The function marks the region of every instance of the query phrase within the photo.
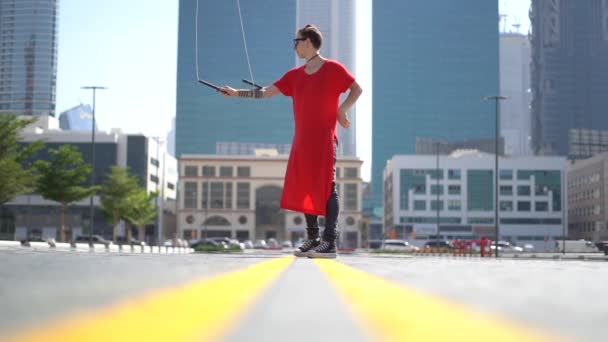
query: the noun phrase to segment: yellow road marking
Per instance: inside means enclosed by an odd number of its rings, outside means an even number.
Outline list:
[[[152,293],[142,298],[124,302],[109,308],[56,323],[51,323],[44,327],[33,327],[34,332],[18,335],[2,341],[59,341],[64,342],[81,341],[199,341],[216,340],[229,330],[231,324],[254,301],[261,291],[271,284],[288,265],[293,261],[293,257],[285,257],[262,262],[241,270],[194,282],[180,288]]]
[[[316,263],[338,290],[364,324],[383,341],[479,341],[488,342],[509,341],[555,341],[556,339],[496,318],[481,315],[461,306],[426,295],[366,273],[332,260],[322,259],[315,259]]]

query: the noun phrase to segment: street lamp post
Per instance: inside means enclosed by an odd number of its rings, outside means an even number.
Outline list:
[[[567,214],[566,210],[569,206],[567,204],[568,199],[567,195],[568,187],[566,172],[566,167],[564,167],[561,172],[561,195],[562,225],[562,254],[565,255],[565,242],[567,233],[566,226],[568,221],[566,216]]]
[[[436,142],[436,175],[435,173],[436,179],[436,208],[437,236],[437,241],[441,240],[440,239],[440,199],[439,172],[439,142]]]
[[[102,90],[107,89],[107,87],[99,86],[84,86],[80,88],[82,89],[93,90],[93,98],[92,119],[91,140],[92,144],[91,147],[92,155],[92,159],[91,166],[92,164],[91,183],[92,188],[95,184],[95,131],[96,119],[95,115],[96,101],[96,90],[98,89]],[[90,229],[89,234],[90,242],[92,242],[94,229],[94,198],[95,194],[92,194],[90,200]]]
[[[495,225],[495,257],[498,258],[499,225],[498,208],[499,207],[498,198],[498,174],[499,170],[498,165],[498,151],[499,129],[499,101],[508,99],[508,97],[502,96],[489,96],[484,98],[484,100],[495,100],[495,158],[494,181],[494,207],[495,215],[494,219]]]
[[[158,211],[156,222],[157,230],[157,245],[161,247],[162,237],[163,218],[164,198],[164,180],[165,176],[164,172],[165,164],[165,152],[163,152],[163,171],[162,178],[163,179],[159,178],[160,158],[160,148],[161,144],[160,137],[153,137],[156,141],[156,193],[157,191],[156,203]]]
[[[203,221],[202,226],[203,224],[203,240],[207,240],[208,231],[207,222],[206,223],[208,216],[208,210],[210,207],[210,198],[211,186],[211,182],[207,181],[205,183],[205,180],[202,184],[203,190],[202,196],[205,196],[205,204],[203,207],[203,215],[204,213]],[[207,191],[205,193],[204,189],[204,185],[206,184]]]

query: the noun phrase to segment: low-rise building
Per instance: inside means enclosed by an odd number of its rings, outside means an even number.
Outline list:
[[[288,157],[287,155],[279,155],[276,150],[266,151],[258,151],[258,155],[198,155],[190,154],[182,155],[180,159],[180,192],[177,223],[179,236],[189,240],[198,238],[224,236],[240,240],[266,240],[273,238],[280,242],[287,241],[297,242],[298,238],[305,238],[306,224],[303,213],[280,209],[280,203]],[[339,157],[336,163],[336,179],[341,208],[338,225],[340,247],[355,248],[361,246],[362,204],[362,180],[360,176],[361,160],[353,157]],[[320,226],[324,226],[324,219],[320,217]]]
[[[140,134],[126,134],[116,129],[110,131],[95,131],[95,185],[103,185],[111,166],[119,166],[128,167],[131,173],[138,177],[141,185],[149,192],[159,191],[158,207],[163,208],[159,219],[149,224],[146,229],[146,240],[150,243],[156,242],[159,237],[158,222],[162,222],[161,239],[172,237],[175,231],[175,218],[178,176],[176,159],[165,152],[163,141]],[[44,199],[41,195],[33,193],[19,196],[4,205],[0,212],[0,238],[21,240],[35,238],[57,238],[59,234],[60,216],[60,208],[58,203]],[[59,129],[58,120],[52,117],[39,117],[36,122],[25,128],[21,134],[21,144],[25,145],[38,140],[45,140],[45,146],[32,159],[48,159],[50,149],[56,149],[63,145],[68,144],[76,147],[82,155],[86,163],[92,163],[91,131],[71,131]],[[70,240],[81,234],[89,234],[91,225],[90,198],[71,204],[66,215],[67,236]],[[94,220],[94,233],[108,238],[112,238],[112,228],[101,211],[99,197],[95,195],[93,203],[95,207]]]
[[[473,151],[457,151],[449,155],[397,155],[388,161],[384,173],[384,228],[400,238],[410,239],[413,244],[421,245],[431,238],[476,240],[483,236],[494,239],[495,233],[494,181],[495,155]],[[563,206],[564,198],[562,183],[566,159],[562,157],[499,157],[499,239],[509,241],[518,245],[533,244],[537,250],[553,250],[557,238],[564,236],[566,219]]]
[[[592,241],[608,240],[608,152],[605,152],[588,159],[572,161],[568,166],[567,171],[569,223],[570,238],[575,239],[584,239]]]

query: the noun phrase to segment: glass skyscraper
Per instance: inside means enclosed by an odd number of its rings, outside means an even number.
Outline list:
[[[86,131],[91,131],[93,123],[92,120],[93,116],[91,106],[87,104],[80,104],[61,113],[59,117],[59,122],[61,130]]]
[[[484,102],[483,97],[497,94],[499,89],[499,61],[498,2],[485,0],[454,1],[436,0],[389,0],[373,2],[373,76],[372,183],[375,205],[380,205],[382,198],[382,173],[387,161],[397,154],[414,154],[416,137],[434,138],[454,141],[494,138],[494,103]]]
[[[0,112],[6,112],[19,115],[55,115],[57,59],[57,30],[58,0],[21,1],[17,0],[0,0]]]
[[[301,28],[308,24],[314,24],[320,29],[323,35],[323,43],[320,51],[323,56],[337,60],[346,66],[352,74],[356,74],[355,65],[355,0],[297,0],[297,27]],[[340,142],[338,150],[339,155],[356,156],[356,104],[348,112],[351,125],[347,130],[337,124],[338,137]],[[296,64],[302,65],[304,61],[296,58]],[[342,95],[341,101],[345,99],[349,91]]]
[[[260,100],[225,98],[214,90],[197,83],[196,66],[198,62],[200,78],[219,85],[227,84],[235,88],[248,87],[240,79],[250,79],[236,0],[224,1],[210,1],[200,0],[198,15],[198,61],[195,57],[196,43],[196,0],[179,0],[178,66],[177,73],[176,118],[176,157],[185,154],[215,154],[217,143],[263,143],[288,144],[292,142],[293,128],[293,119],[291,99],[280,95],[269,100]],[[258,0],[240,2],[247,45],[255,82],[262,85],[270,85],[294,65],[293,40],[296,28],[295,15],[296,7],[295,0]]]
[[[530,104],[531,100],[530,89],[530,70],[531,58],[530,43],[527,36],[519,33],[511,32],[502,32],[500,36],[500,94],[510,98],[506,101],[501,101],[500,120],[501,134],[505,140],[505,151],[506,155],[521,156],[532,154],[530,141],[531,137],[531,123]]]
[[[594,145],[593,140],[586,137],[584,133],[587,129],[599,130],[608,130],[608,27],[608,0],[568,1],[561,0],[544,1],[533,0],[531,4],[530,16],[532,27],[531,43],[532,51],[532,146],[535,153],[543,155],[568,155],[568,136],[576,132],[574,142],[588,141],[590,145]],[[589,146],[589,150],[593,150],[594,146]],[[576,151],[571,152],[576,155]]]

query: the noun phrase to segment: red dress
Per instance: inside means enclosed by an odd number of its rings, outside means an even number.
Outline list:
[[[303,66],[297,67],[290,70],[274,84],[284,95],[292,97],[295,123],[295,133],[286,172],[281,202],[281,208],[317,215],[326,216],[326,204],[330,195],[333,178],[334,148],[334,142],[336,135],[337,114],[340,94],[349,89],[355,79],[341,63],[327,59],[316,73],[310,75],[306,73]]]

